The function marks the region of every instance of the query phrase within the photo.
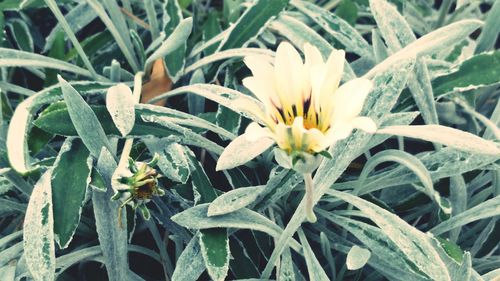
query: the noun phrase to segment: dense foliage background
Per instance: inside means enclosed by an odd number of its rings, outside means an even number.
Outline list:
[[[500,0],[315,0],[143,0],[4,0],[0,2],[1,129],[0,134],[0,280],[346,280],[500,280],[500,207],[499,132],[500,112],[500,55],[497,38],[500,30]],[[303,199],[304,185],[301,175],[277,166],[270,150],[239,168],[215,171],[216,160],[230,141],[242,134],[250,121],[246,105],[257,102],[240,81],[251,74],[241,59],[249,55],[273,57],[278,43],[288,41],[301,51],[306,41],[319,49],[325,59],[334,48],[348,52],[343,81],[362,76],[371,79],[375,85],[362,113],[375,120],[382,133],[371,135],[356,130],[349,138],[335,144],[314,175],[317,223],[304,222]],[[130,158],[145,163],[157,156],[158,185],[166,194],[156,197],[135,209],[114,199],[111,179],[121,159],[127,159],[130,144]],[[134,93],[106,94],[109,88],[121,82],[133,89]],[[233,155],[236,161],[253,148],[245,146]]]

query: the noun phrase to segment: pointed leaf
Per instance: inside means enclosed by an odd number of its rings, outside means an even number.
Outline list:
[[[35,281],[50,281],[54,280],[56,263],[55,256],[54,233],[53,234],[54,221],[52,207],[51,175],[52,171],[48,169],[41,177],[36,184],[31,195],[24,222],[24,250],[27,266]]]
[[[229,169],[242,165],[253,159],[264,152],[274,144],[274,140],[269,138],[262,138],[254,140],[250,140],[246,134],[243,134],[238,137],[229,144],[224,150],[219,159],[217,163],[216,170],[218,171],[222,170]]]
[[[97,158],[100,154],[101,148],[106,147],[109,151],[111,146],[102,127],[93,111],[78,92],[66,81],[60,76],[58,77],[63,95],[66,102],[71,120],[83,142],[89,150],[93,157]]]
[[[436,143],[440,143],[444,145],[468,152],[496,156],[500,156],[500,148],[496,143],[489,141],[467,132],[445,126],[435,125],[414,125],[410,126],[392,126],[381,129],[377,131],[377,134],[385,134],[401,136],[419,139]]]
[[[200,231],[200,242],[201,252],[208,272],[211,278],[215,281],[222,281],[226,278],[229,268],[229,261],[230,255],[228,234],[227,233],[227,229],[223,228],[212,228],[210,229],[205,229]]]
[[[120,132],[123,137],[130,133],[135,123],[135,111],[134,107],[136,103],[135,99],[130,88],[124,84],[121,83],[117,85],[109,88],[107,92],[106,99],[106,105],[107,109],[110,114],[113,121],[115,125]]]
[[[214,216],[226,214],[238,210],[247,206],[256,200],[259,195],[263,192],[266,187],[264,184],[260,186],[255,186],[238,188],[234,190],[225,193],[220,196],[213,201],[209,206],[207,216]]]
[[[354,245],[350,250],[347,256],[346,263],[348,269],[351,270],[357,270],[363,267],[368,261],[372,253],[368,250],[360,247],[356,245]]]
[[[78,226],[84,202],[85,202],[87,188],[90,181],[90,176],[92,169],[92,159],[89,152],[80,139],[68,138],[61,148],[58,156],[54,164],[52,175],[52,195],[54,215],[54,230],[55,238],[61,249],[67,248]]]

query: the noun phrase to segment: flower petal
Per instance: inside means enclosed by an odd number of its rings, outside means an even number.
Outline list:
[[[300,79],[304,79],[303,74],[303,65],[301,56],[295,48],[289,42],[283,42],[277,47],[274,74],[277,92],[281,102],[283,110],[288,117],[293,117],[293,113],[292,104],[296,104],[298,112],[302,112],[302,87],[303,83]]]
[[[327,140],[326,136],[319,130],[315,128],[314,128],[307,130],[307,150],[310,151],[316,152],[320,152],[326,149],[330,144]]]
[[[304,128],[303,121],[303,117],[296,117],[292,125],[292,129],[293,147],[296,149],[302,149],[303,143],[303,136],[306,130]]]
[[[318,49],[309,43],[306,43],[304,46],[305,64],[309,67],[311,67],[315,65],[324,64],[322,55]]]
[[[271,82],[261,79],[255,77],[247,77],[242,80],[243,85],[253,93],[258,99],[264,103],[266,110],[269,110],[274,104],[279,107],[280,104],[274,89],[274,83],[269,83]]]
[[[334,103],[334,110],[332,118],[333,123],[341,121],[347,121],[352,119],[359,115],[363,107],[365,99],[372,88],[372,83],[370,80],[362,78],[357,78],[352,80],[351,80],[339,87],[335,94],[333,99]]]
[[[273,136],[271,132],[268,128],[261,127],[258,123],[254,122],[251,122],[247,127],[244,134],[249,141],[256,141],[264,137],[271,138]]]
[[[284,168],[288,169],[292,169],[293,167],[291,158],[286,152],[279,148],[275,148],[274,151],[275,160],[276,160],[278,164]]]
[[[268,77],[273,74],[274,70],[274,68],[267,58],[263,56],[257,55],[250,55],[252,56],[247,56],[244,58],[244,62],[246,65],[251,71],[254,77],[255,76]]]
[[[274,67],[270,63],[265,57],[261,56],[253,55],[255,56],[248,56],[244,58],[244,62],[251,71],[253,75],[253,77],[244,78],[243,83],[244,85],[257,96],[257,98],[266,104],[270,101],[280,108],[281,105],[279,99],[276,93],[276,88],[274,78]],[[250,81],[247,81],[248,87],[245,83],[245,79],[251,78]]]
[[[371,134],[375,133],[377,129],[377,125],[375,123],[371,118],[363,116],[359,117],[357,117],[353,119],[351,123],[354,128],[360,129],[368,133],[372,133]]]
[[[344,122],[339,122],[334,124],[333,124],[327,134],[328,141],[332,143],[332,144],[339,140],[345,139],[345,138],[349,137],[349,136],[354,128],[353,127],[350,123]]]
[[[333,50],[328,59],[326,63],[326,69],[325,78],[323,82],[322,89],[321,87],[322,100],[328,100],[333,93],[337,90],[342,76],[344,68],[345,52],[344,50]]]

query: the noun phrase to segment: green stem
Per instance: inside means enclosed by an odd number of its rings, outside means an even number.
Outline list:
[[[438,28],[442,26],[445,20],[447,14],[451,6],[452,2],[452,0],[443,0],[443,1],[440,7],[439,16],[436,22],[436,24],[435,28]]]
[[[306,192],[305,193],[306,200],[305,205],[305,211],[307,219],[310,223],[313,223],[317,221],[317,219],[314,213],[313,206],[314,208],[313,195],[313,184],[312,175],[311,173],[307,173],[303,175],[305,183]]]

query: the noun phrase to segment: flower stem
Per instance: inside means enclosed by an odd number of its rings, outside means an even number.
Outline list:
[[[303,175],[305,183],[306,192],[305,193],[306,201],[305,205],[306,211],[305,209],[307,220],[311,223],[313,223],[317,221],[317,219],[314,213],[313,209],[314,205],[313,198],[313,185],[312,174],[310,173],[305,173]]]

